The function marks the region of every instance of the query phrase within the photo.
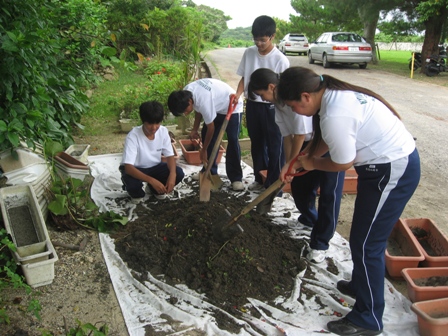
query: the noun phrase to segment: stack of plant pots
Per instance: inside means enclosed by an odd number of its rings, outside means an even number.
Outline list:
[[[65,152],[60,152],[54,156],[54,162],[56,170],[64,177],[70,177],[82,180],[88,175],[90,175],[90,170],[88,165],[84,163],[73,157]]]
[[[38,154],[34,153],[27,149],[20,148],[16,150],[17,158],[14,157],[10,151],[6,151],[0,154],[0,166],[3,176],[7,178],[6,185],[21,185],[30,184],[34,189],[44,219],[46,219],[48,214],[48,210],[47,208],[48,202],[45,196],[46,191],[51,182],[50,168],[44,157]]]
[[[386,265],[388,273],[395,278],[402,276],[407,283],[408,296],[412,303],[411,309],[417,314],[420,334],[427,336],[439,336],[446,335],[448,331],[448,239],[431,219],[421,218],[413,218],[409,219],[399,219],[389,239],[386,254]],[[394,242],[401,247],[403,254],[399,256],[392,254]]]

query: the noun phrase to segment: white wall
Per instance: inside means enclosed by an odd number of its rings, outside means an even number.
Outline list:
[[[400,42],[386,43],[380,42],[376,42],[380,50],[401,50],[410,51],[421,52],[423,44],[424,43],[420,43]]]

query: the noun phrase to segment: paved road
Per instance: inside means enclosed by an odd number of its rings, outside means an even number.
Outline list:
[[[319,74],[328,74],[345,81],[371,89],[381,95],[391,103],[401,115],[406,126],[417,140],[417,144],[422,162],[422,176],[420,185],[402,217],[415,217],[432,218],[448,235],[448,203],[447,199],[448,189],[447,151],[448,147],[448,88],[394,75],[368,68],[364,70],[359,69],[358,66],[324,69],[321,64],[309,65],[307,57],[302,56],[288,56],[291,66],[304,66],[312,69]],[[210,51],[205,57],[213,77],[223,80],[236,89],[239,80],[236,71],[245,48],[226,48]]]

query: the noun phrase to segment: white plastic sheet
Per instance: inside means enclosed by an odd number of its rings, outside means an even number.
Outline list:
[[[336,282],[341,279],[350,279],[352,264],[348,242],[337,233],[332,240],[327,255],[331,256],[339,272],[338,276],[326,271],[326,263],[319,265],[309,264],[319,282],[302,278],[303,274],[299,274],[295,280],[295,288],[289,297],[278,297],[276,303],[281,306],[281,310],[252,298],[247,298],[250,305],[259,311],[261,319],[243,313],[243,318],[238,319],[206,302],[203,294],[199,294],[182,285],[170,286],[165,283],[162,278],[148,274],[148,280],[143,284],[133,277],[133,271],[128,268],[115,250],[113,240],[106,234],[99,234],[103,253],[118,300],[130,335],[135,336],[145,335],[146,328],[172,335],[235,335],[218,328],[214,318],[214,312],[219,311],[241,325],[238,335],[317,335],[326,330],[327,322],[341,318],[334,315],[335,310],[343,315],[349,312],[355,300],[341,294],[336,288]],[[118,170],[121,154],[89,156],[92,175],[96,178],[92,187],[92,197],[102,210],[112,210],[133,219],[135,206],[129,202],[126,192],[121,189],[120,174]],[[383,335],[418,336],[417,316],[410,310],[411,302],[394,288],[386,279],[385,289],[386,307],[383,319],[384,325]],[[290,227],[290,236],[298,238],[308,238],[309,231],[295,229],[295,224],[299,214],[290,195],[285,193],[282,198],[276,197],[271,214],[276,217],[273,222]],[[188,165],[181,157],[177,162],[185,171],[186,177],[198,171],[201,167]],[[252,168],[242,162],[244,175],[243,181],[250,185],[254,178]],[[191,192],[184,184],[180,184],[176,190],[176,198],[184,197]],[[219,166],[218,172],[225,183],[223,188],[229,188],[230,182],[225,178],[224,157]],[[315,293],[310,299],[300,292],[302,287]],[[292,217],[285,219],[282,214],[287,211],[292,212]],[[344,299],[346,306],[336,301],[334,297]]]

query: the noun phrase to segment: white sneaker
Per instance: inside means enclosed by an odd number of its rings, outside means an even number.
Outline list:
[[[131,198],[131,203],[134,204],[138,204],[144,200],[144,197],[140,197],[142,198]]]
[[[233,182],[232,183],[232,189],[235,191],[241,191],[245,189],[244,186],[244,184],[240,181],[235,181]]]
[[[326,251],[322,250],[320,250],[310,249],[312,248],[308,249],[307,259],[311,262],[318,264],[323,262],[325,259]]]
[[[253,183],[248,186],[248,189],[252,191],[255,191],[260,190],[264,188],[264,186],[256,181],[253,182]]]
[[[159,200],[163,200],[167,198],[169,196],[166,194],[157,194],[153,193],[154,197]]]
[[[191,175],[192,180],[197,181],[199,181],[200,177],[200,172],[198,172],[196,173]]]

